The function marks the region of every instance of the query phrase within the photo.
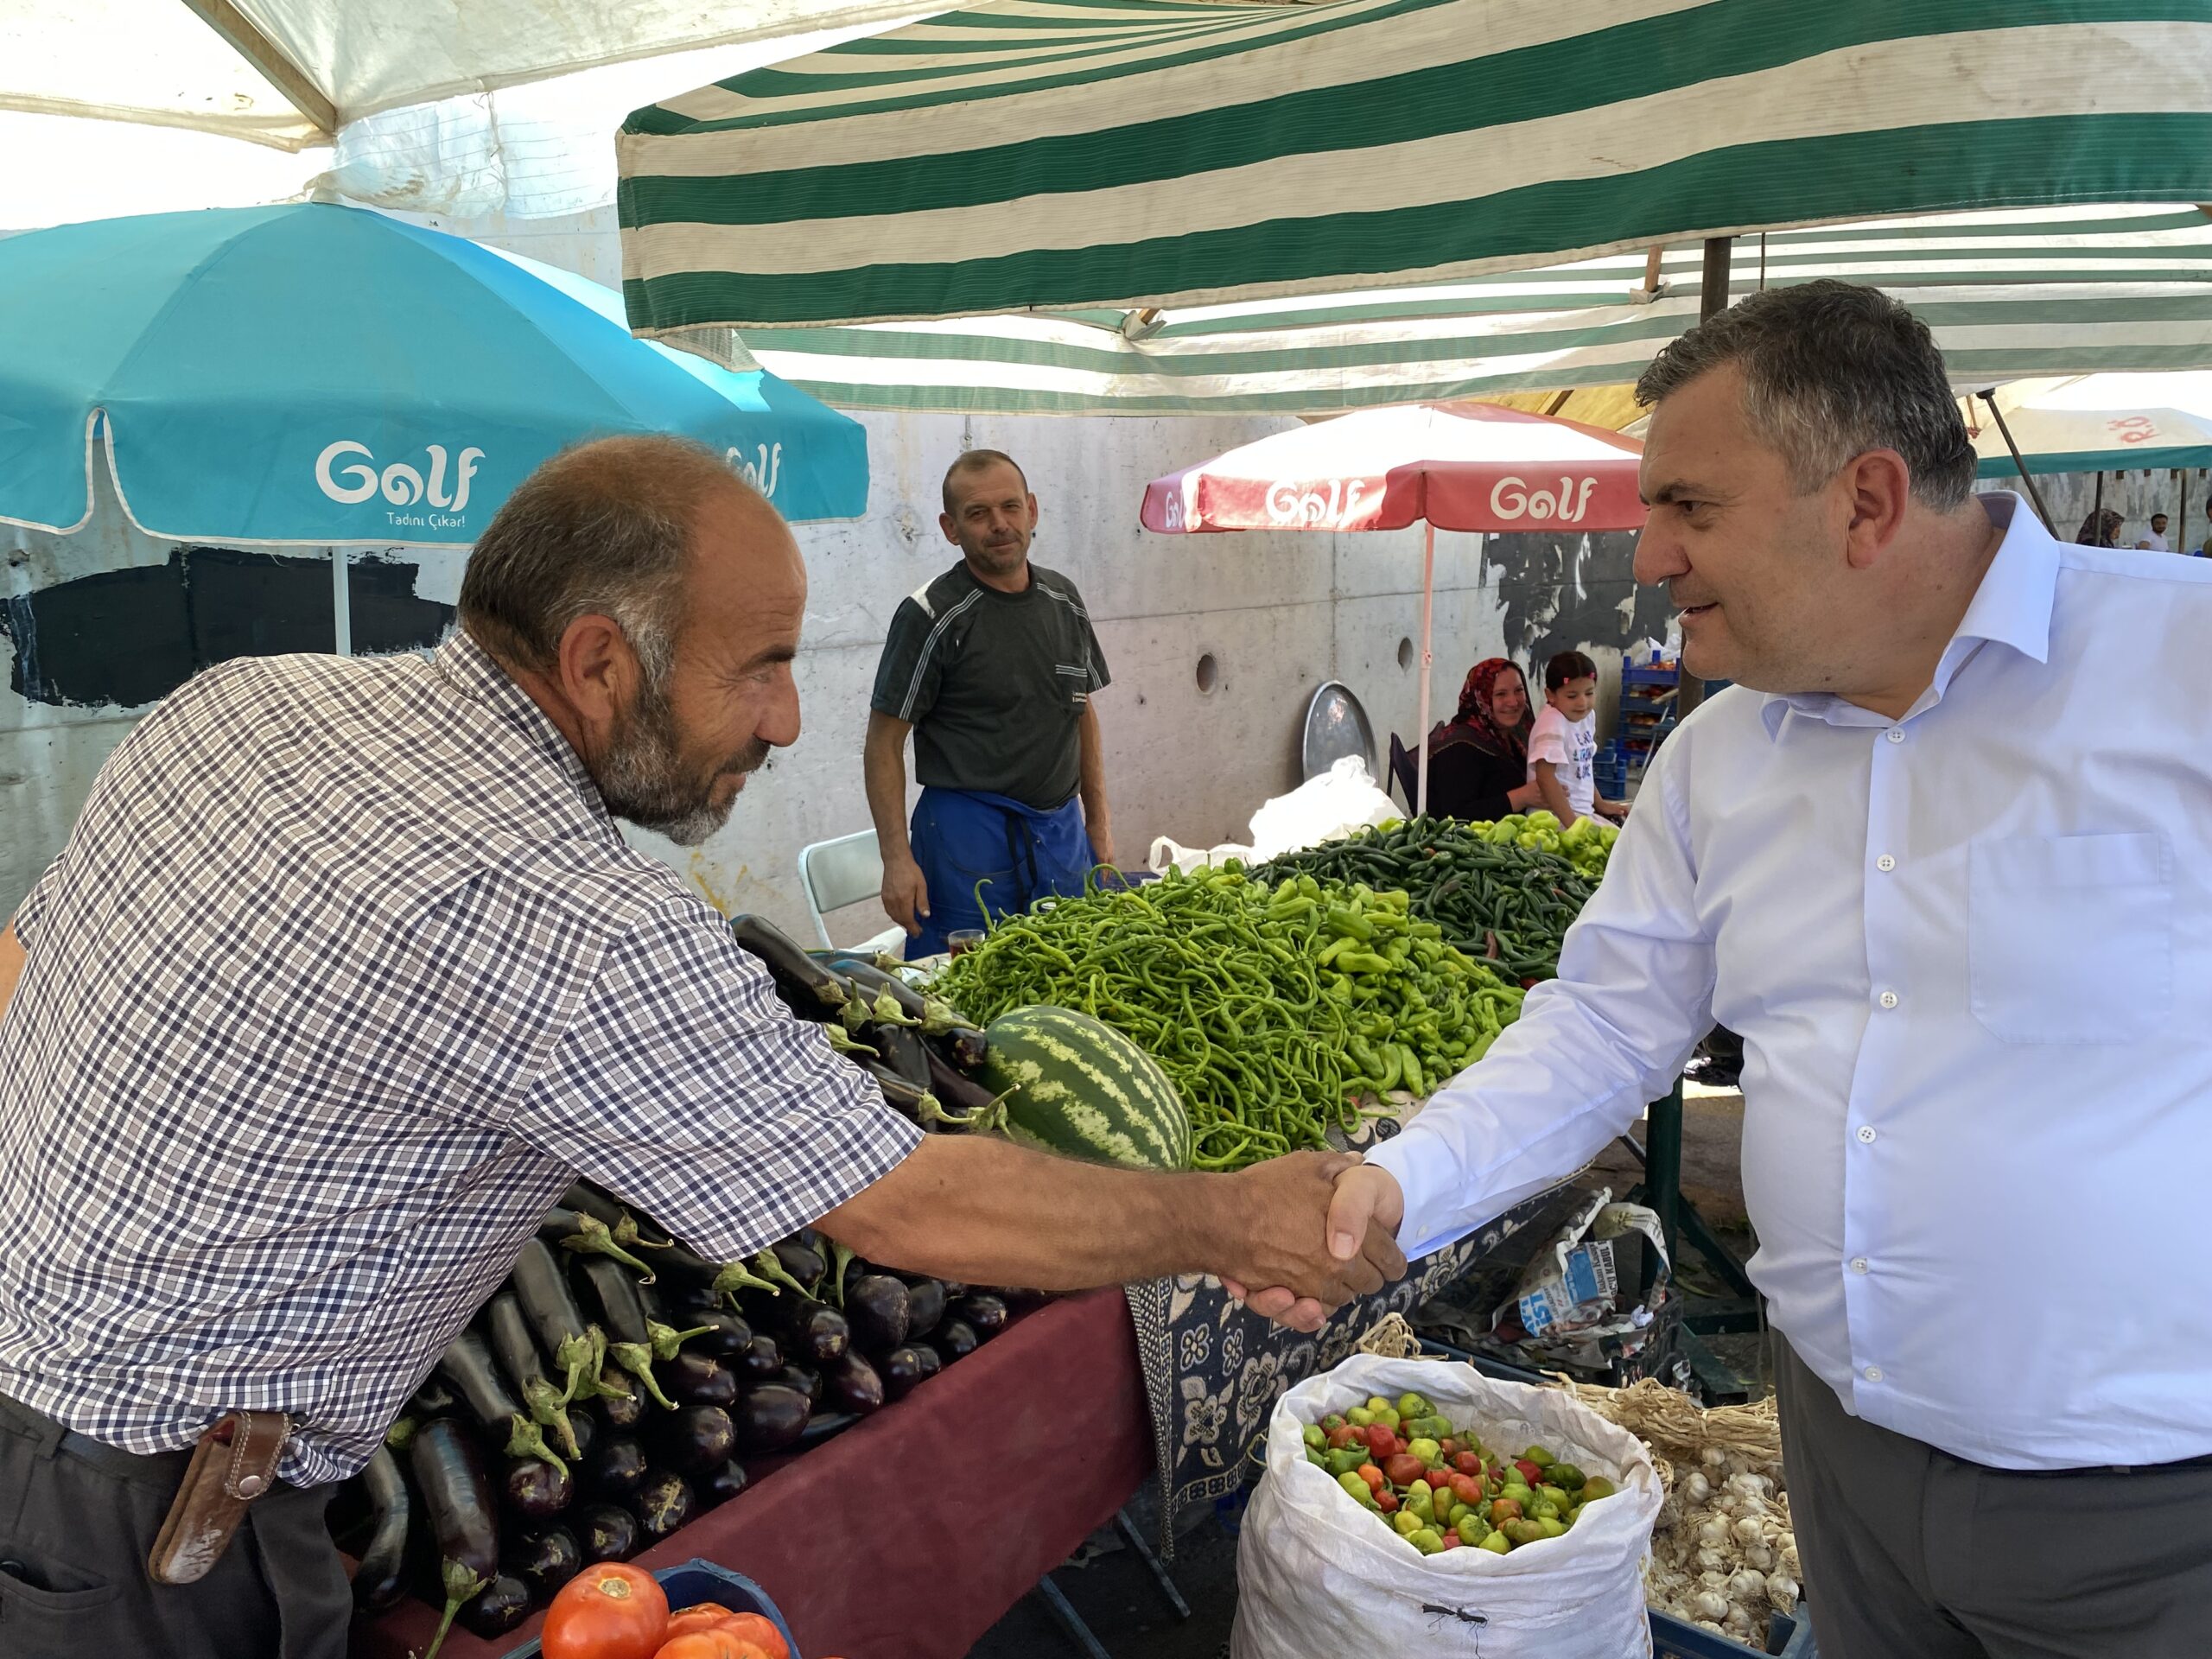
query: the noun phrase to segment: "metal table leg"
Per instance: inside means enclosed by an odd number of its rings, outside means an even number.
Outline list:
[[[1138,1529],[1124,1510],[1116,1513],[1116,1525],[1129,1546],[1147,1567],[1179,1618],[1186,1619],[1191,1617],[1191,1609],[1164,1566],[1143,1540]]]
[[[1103,1647],[1048,1573],[1037,1583],[1036,1591],[1088,1659],[1112,1659],[1108,1650]]]

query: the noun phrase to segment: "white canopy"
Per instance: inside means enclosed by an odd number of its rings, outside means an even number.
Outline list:
[[[340,125],[385,111],[695,48],[909,18],[918,9],[912,0],[76,0],[60,5],[29,1],[0,7],[0,110],[95,117],[197,129],[292,149],[328,142]]]

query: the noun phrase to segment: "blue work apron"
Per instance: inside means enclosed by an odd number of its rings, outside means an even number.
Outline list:
[[[906,943],[908,960],[944,952],[950,931],[986,926],[985,908],[994,917],[1024,911],[1040,896],[1079,894],[1094,861],[1078,799],[1072,798],[1057,810],[1040,810],[1003,795],[931,786],[924,788],[911,821],[911,848],[926,884],[931,914],[920,919],[923,931]]]

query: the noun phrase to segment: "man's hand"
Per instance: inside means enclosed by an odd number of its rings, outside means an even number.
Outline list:
[[[886,859],[880,894],[883,908],[891,919],[901,926],[911,938],[921,932],[920,920],[931,914],[925,880],[918,863],[910,853]]]
[[[1114,843],[1110,823],[1098,820],[1086,825],[1095,865],[1114,866],[1115,861]]]
[[[1403,1197],[1395,1178],[1385,1169],[1353,1160],[1347,1154],[1331,1157],[1335,1182],[1327,1214],[1327,1247],[1332,1258],[1340,1262],[1376,1262],[1378,1241],[1395,1266],[1383,1269],[1382,1278],[1392,1281],[1402,1275],[1406,1263],[1395,1238],[1403,1217]],[[1295,1287],[1262,1274],[1246,1281],[1224,1276],[1224,1287],[1254,1311],[1279,1322],[1308,1332],[1317,1329],[1328,1310],[1316,1299],[1300,1294]],[[1264,1287],[1249,1291],[1249,1283]]]
[[[1297,1153],[1250,1166],[1232,1179],[1236,1184],[1226,1224],[1230,1255],[1213,1269],[1233,1294],[1268,1317],[1304,1331],[1318,1330],[1327,1313],[1402,1275],[1406,1264],[1394,1238],[1399,1208],[1395,1181],[1379,1169],[1370,1173],[1387,1184],[1393,1211],[1386,1217],[1377,1210],[1382,1194],[1364,1183],[1348,1191],[1344,1183],[1364,1168],[1351,1154]],[[1247,1285],[1268,1287],[1256,1294],[1247,1294]]]

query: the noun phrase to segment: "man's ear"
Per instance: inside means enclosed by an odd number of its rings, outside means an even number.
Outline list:
[[[603,727],[613,724],[621,710],[631,706],[643,681],[638,659],[620,626],[611,618],[589,613],[571,621],[563,632],[559,646],[555,677],[566,700],[590,726]]]
[[[1910,499],[1910,467],[1896,450],[1879,448],[1866,452],[1847,463],[1837,480],[1845,493],[1847,556],[1853,569],[1870,569],[1894,540],[1903,526]]]

